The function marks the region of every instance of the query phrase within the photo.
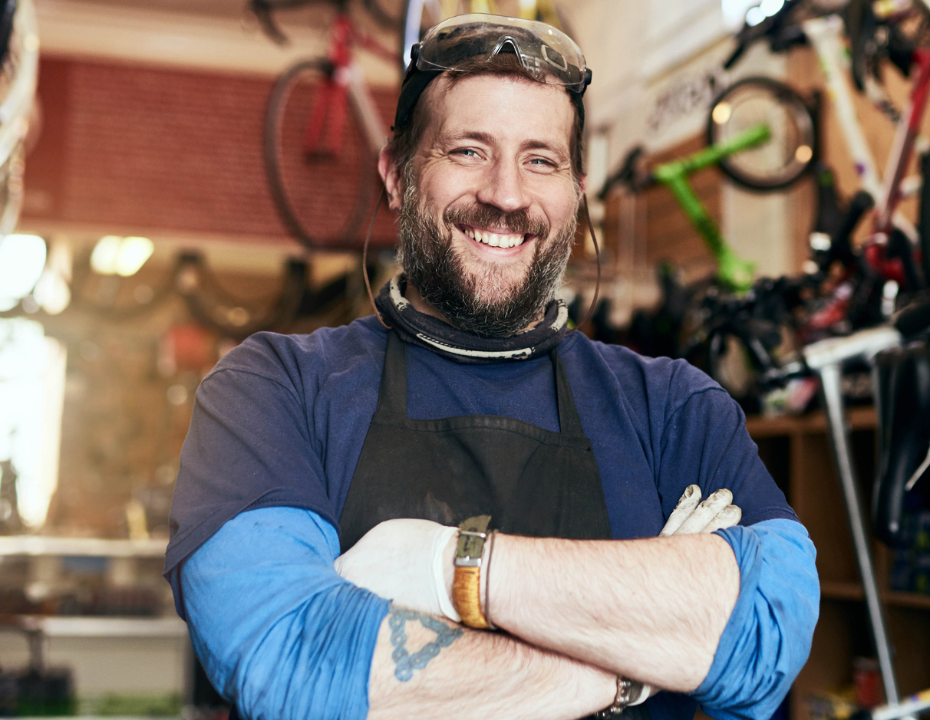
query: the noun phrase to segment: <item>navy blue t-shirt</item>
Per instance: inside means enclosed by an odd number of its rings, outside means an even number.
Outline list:
[[[342,327],[321,329],[309,335],[255,334],[223,358],[198,389],[194,416],[182,454],[171,514],[171,536],[164,571],[180,599],[175,568],[230,519],[245,510],[277,505],[311,509],[336,526],[376,407],[388,332],[371,316]],[[570,333],[558,346],[586,436],[591,440],[603,486],[613,538],[655,537],[688,484],[698,483],[704,496],[726,486],[742,510],[744,526],[772,518],[797,519],[761,461],[745,428],[743,412],[718,384],[682,360],[644,358],[623,347],[593,342],[581,333]],[[462,365],[418,347],[407,346],[408,414],[413,419],[435,419],[463,415],[502,415],[559,432],[554,372],[548,355],[533,360],[487,365]]]

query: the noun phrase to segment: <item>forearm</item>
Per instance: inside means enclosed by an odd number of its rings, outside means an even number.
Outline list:
[[[728,543],[716,535],[691,535],[643,540],[584,542],[499,535],[495,541],[489,572],[488,607],[495,625],[532,644],[672,691],[687,692],[696,690],[709,671],[722,633],[739,594],[740,580],[738,564]]]
[[[453,623],[392,606],[380,629],[371,668],[369,699],[371,720],[407,719],[413,717],[474,718],[478,720],[507,719],[557,720],[583,717],[612,704],[616,689],[616,675],[526,644],[506,635],[463,629]],[[429,643],[436,643],[435,654],[422,652]]]
[[[215,686],[248,718],[400,718],[421,717],[555,720],[581,717],[611,704],[616,687],[613,674],[529,646],[499,634],[464,630],[447,620],[414,617],[338,577],[330,566],[339,541],[333,528],[310,512],[289,508],[270,508],[247,512],[230,521],[184,564],[181,581],[193,644]],[[436,642],[435,656],[421,651]]]

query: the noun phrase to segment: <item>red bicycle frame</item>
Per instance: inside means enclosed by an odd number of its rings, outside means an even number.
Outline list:
[[[304,135],[303,151],[306,156],[323,155],[337,156],[342,146],[349,86],[352,80],[352,49],[354,45],[359,45],[395,63],[397,57],[372,38],[355,27],[347,13],[339,12],[333,24],[330,34],[330,43],[327,55],[332,68],[313,104]]]
[[[912,63],[917,71],[910,95],[909,103],[898,128],[886,168],[882,195],[873,215],[873,234],[865,249],[865,256],[871,266],[887,279],[895,281],[902,285],[906,282],[902,260],[888,257],[886,251],[888,240],[893,230],[892,216],[901,198],[901,186],[913,155],[916,140],[919,135],[922,121],[930,94],[930,47],[914,49],[912,56]]]

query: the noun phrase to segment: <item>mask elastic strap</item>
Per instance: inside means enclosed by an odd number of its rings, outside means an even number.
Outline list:
[[[382,326],[389,330],[392,328],[384,322],[384,321],[376,306],[369,279],[367,269],[367,255],[369,243],[373,228],[376,219],[381,205],[385,198],[386,193],[386,189],[383,185],[379,197],[367,231],[363,247],[362,262],[362,271],[368,295],[375,315]]]
[[[586,196],[582,196],[589,229],[595,247],[596,257],[596,268],[597,270],[595,292],[592,301],[583,319],[577,323],[576,327],[568,332],[572,332],[582,326],[590,319],[595,309],[599,294],[599,288],[601,277],[601,269],[599,247],[591,218]]]

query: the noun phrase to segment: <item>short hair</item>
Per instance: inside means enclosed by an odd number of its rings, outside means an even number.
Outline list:
[[[431,103],[429,97],[430,91],[435,85],[435,80],[425,90],[411,112],[410,119],[401,127],[396,127],[388,145],[393,161],[402,177],[409,177],[408,169],[422,141],[430,120]],[[514,53],[496,53],[490,60],[483,58],[472,58],[465,61],[453,71],[448,71],[439,76],[448,78],[450,88],[465,78],[486,74],[505,77],[518,77],[534,83],[539,82],[523,65]],[[568,95],[574,112],[570,141],[570,156],[572,169],[577,182],[584,174],[583,151],[583,112],[581,95],[563,88]]]

